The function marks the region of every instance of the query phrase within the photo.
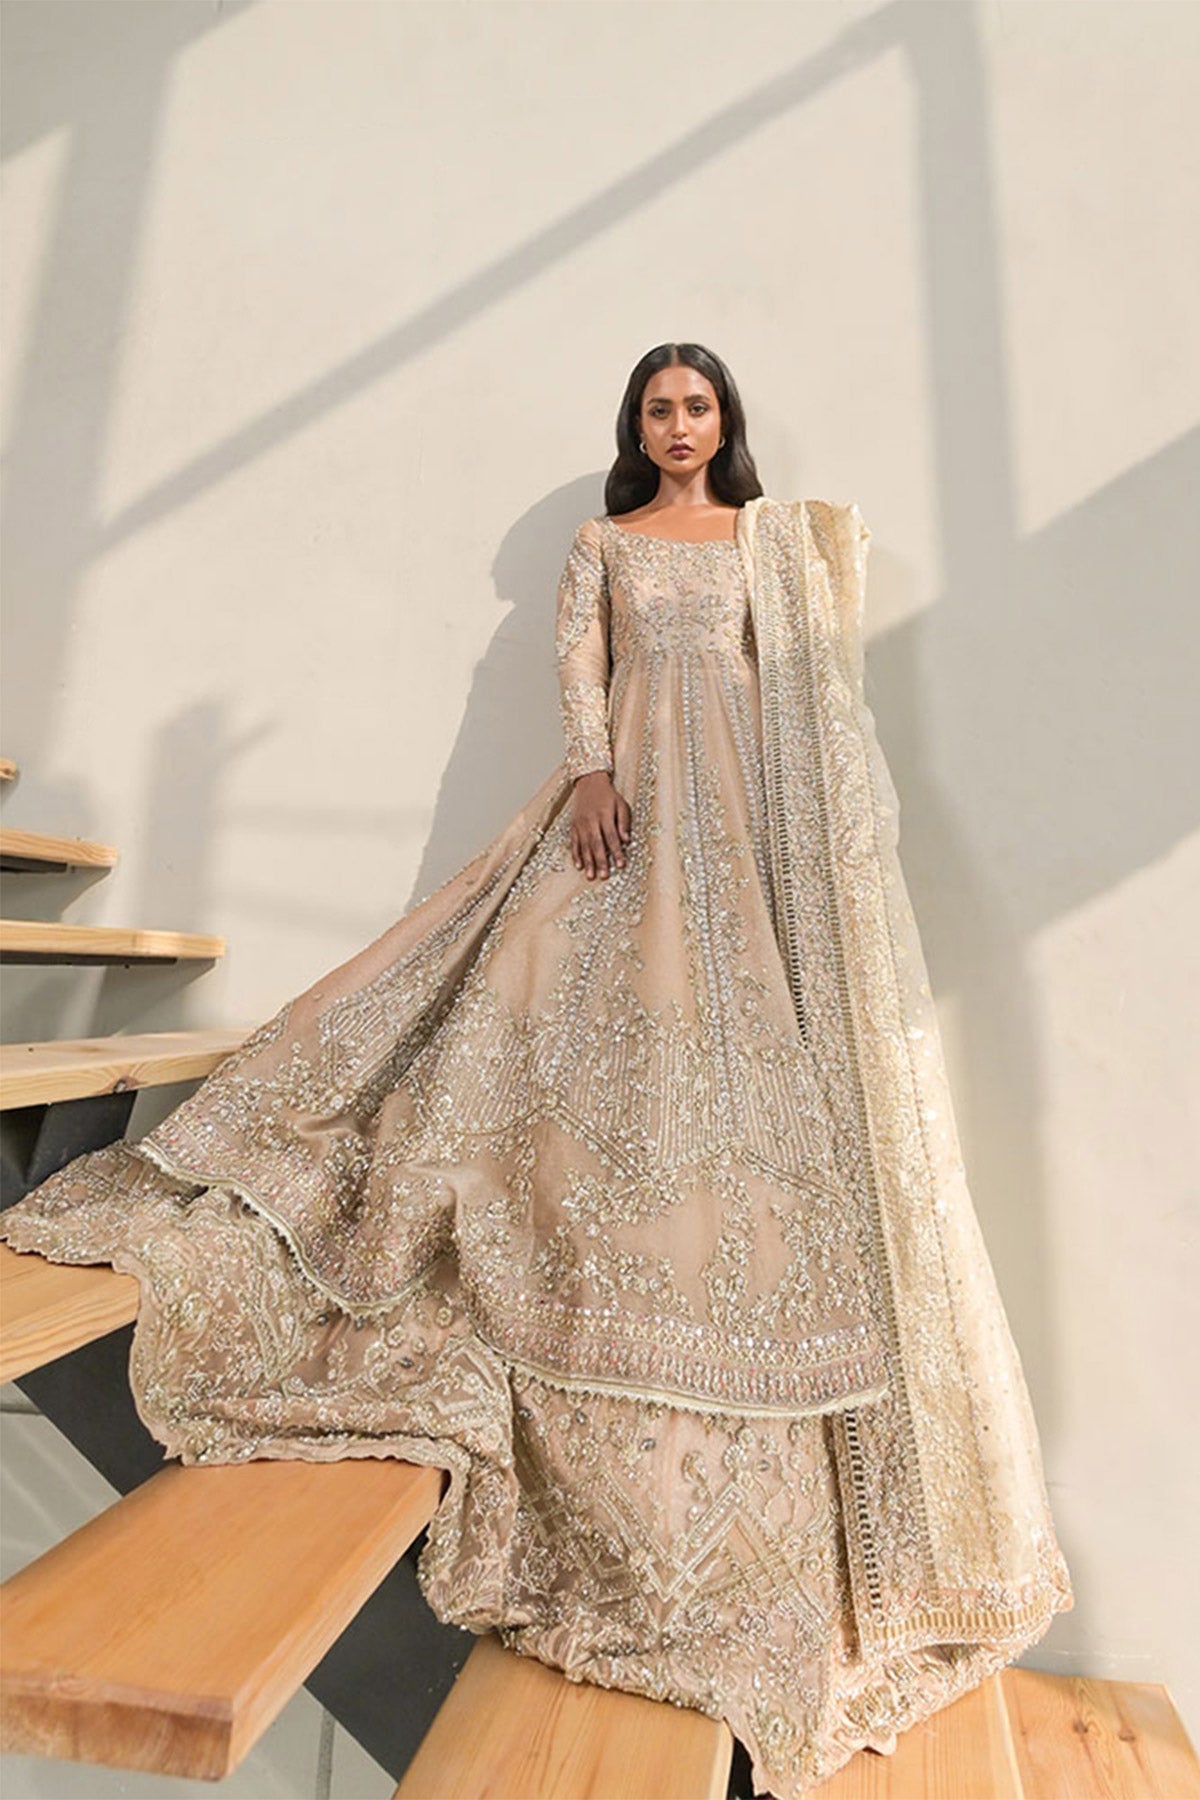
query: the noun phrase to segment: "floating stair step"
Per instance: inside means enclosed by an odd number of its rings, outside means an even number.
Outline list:
[[[937,1714],[898,1737],[896,1751],[887,1757],[863,1750],[818,1789],[821,1800],[928,1800],[935,1795],[961,1800],[1107,1800],[1200,1800],[1200,1766],[1166,1689],[1159,1684],[1127,1683],[1008,1668],[984,1681]]]
[[[106,1265],[72,1265],[55,1263],[33,1251],[19,1252],[0,1241],[0,1382],[9,1382],[132,1321],[138,1312],[139,1285],[135,1277]]]
[[[575,1684],[545,1665],[506,1650],[493,1633],[476,1645],[393,1797],[397,1800],[694,1800],[725,1795],[732,1742],[726,1726],[699,1713],[586,1684]],[[891,1756],[861,1751],[819,1788],[824,1800],[1043,1800],[1200,1800],[1200,1764],[1167,1689],[1160,1684],[1110,1681],[1009,1668],[990,1678],[899,1738]]]
[[[394,1794],[394,1800],[661,1800],[725,1800],[734,1741],[726,1724],[698,1712],[633,1694],[572,1681],[546,1664],[506,1649],[494,1633],[480,1637]]]
[[[118,864],[119,852],[111,846],[74,837],[63,837],[0,826],[0,872],[63,872],[78,868],[110,868]]]
[[[1024,1800],[1200,1800],[1200,1760],[1165,1684],[1055,1675],[1009,1667],[1000,1675]]]
[[[217,1781],[236,1767],[433,1515],[448,1477],[444,1471],[369,1456],[321,1464],[268,1460],[229,1465],[168,1466],[5,1582],[0,1590],[4,1627],[0,1651],[0,1750]]]
[[[206,1077],[249,1036],[253,1026],[141,1033],[90,1038],[21,1042],[0,1046],[0,1110],[92,1096],[112,1092],[166,1085]]]
[[[1022,1787],[1012,1745],[1002,1683],[993,1675],[924,1722],[898,1735],[896,1749],[886,1757],[867,1750],[859,1752],[819,1788],[820,1800],[921,1800],[942,1794],[951,1800],[1040,1800],[1034,1791],[1026,1794]],[[1065,1793],[1043,1796],[1041,1800],[1065,1800]]]
[[[172,931],[105,926],[78,926],[57,922],[0,920],[0,962],[106,963],[142,963],[219,958],[225,951],[224,937]]]

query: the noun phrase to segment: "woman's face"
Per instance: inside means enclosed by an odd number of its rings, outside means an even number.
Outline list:
[[[670,366],[655,372],[643,391],[639,416],[640,434],[644,440],[648,457],[662,470],[673,477],[694,475],[702,471],[718,449],[721,432],[720,406],[710,380],[688,366]],[[687,453],[675,454],[675,447],[687,447]]]

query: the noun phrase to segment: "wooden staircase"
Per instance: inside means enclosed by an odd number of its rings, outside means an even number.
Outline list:
[[[900,1737],[891,1756],[860,1752],[812,1793],[822,1800],[1198,1800],[1200,1765],[1168,1692],[1161,1684],[1109,1681],[1009,1668]],[[656,1703],[568,1681],[529,1659],[518,1671],[492,1637],[481,1638],[415,1759],[395,1791],[396,1800],[633,1800],[709,1800],[725,1790],[712,1784],[703,1715],[681,1709],[673,1731]]]
[[[19,1572],[4,1588],[2,1749],[215,1778],[231,1769],[318,1663],[325,1672],[316,1698],[350,1686],[338,1662],[361,1660],[361,1640],[341,1653],[344,1626],[385,1602],[388,1643],[406,1640],[393,1615],[424,1606],[405,1558],[438,1504],[444,1472],[379,1460],[320,1465],[274,1462],[186,1470],[166,1460],[135,1415],[127,1379],[128,1352],[138,1303],[138,1281],[108,1266],[69,1266],[0,1244],[0,1380],[16,1382],[126,1497]],[[0,1049],[0,1118],[4,1126],[3,1202],[10,1204],[73,1157],[123,1137],[139,1090],[203,1079],[245,1040],[249,1027],[7,1044]],[[223,955],[221,937],[140,928],[86,927],[6,917],[0,924],[0,961],[146,964]],[[0,868],[10,877],[113,870],[120,859],[110,844],[0,827]],[[432,1677],[445,1690],[465,1654],[459,1636],[428,1616],[448,1652],[415,1637]],[[321,1550],[333,1516],[348,1530],[336,1551]],[[15,778],[15,765],[0,760],[0,782]]]
[[[443,1491],[443,1472],[385,1458],[317,1465],[268,1460],[210,1467],[170,1465],[8,1580],[2,1588],[4,1624],[0,1677],[3,1750],[216,1780],[234,1769],[430,1518]]]
[[[19,1571],[1,1589],[4,1625],[0,1665],[0,1750],[213,1780],[230,1773],[414,1545],[440,1504],[447,1472],[366,1456],[318,1464],[273,1459],[207,1467],[166,1463],[103,1512]],[[244,1039],[250,1028],[10,1044],[0,1049],[0,1115],[39,1122],[25,1166],[4,1197],[10,1203],[76,1155],[122,1136],[135,1095],[143,1087],[205,1078]],[[564,1676],[506,1651],[490,1636],[468,1658],[469,1684],[452,1686],[457,1710],[484,1668],[488,1706],[470,1725],[485,1767],[502,1768],[508,1752],[488,1732],[516,1706],[525,1712],[531,1679],[563,1692],[563,1729],[550,1743],[556,1758],[604,1769],[615,1748],[639,1746],[638,1760],[617,1757],[614,1797],[644,1792],[641,1775],[652,1772],[658,1800],[726,1795],[733,1743],[724,1724],[631,1695],[604,1694],[591,1725],[577,1715],[580,1693]],[[138,1281],[105,1265],[70,1266],[0,1244],[0,1379],[22,1383],[126,1332],[137,1316]],[[0,962],[143,963],[222,955],[224,940],[195,934],[0,919]],[[0,868],[11,874],[114,868],[119,854],[111,846],[22,831],[0,830]],[[443,1693],[466,1655],[465,1634],[435,1621],[419,1602],[454,1654],[441,1659]],[[404,1664],[395,1659],[375,1676],[381,1685],[404,1681]],[[0,761],[0,780],[15,776],[15,765]]]
[[[184,1468],[173,1461],[148,1474],[143,1473],[113,1505],[12,1576],[0,1590],[0,1750],[217,1781],[234,1770],[286,1704],[404,1569],[446,1489],[446,1472],[371,1456],[316,1464],[278,1460]],[[387,1655],[370,1660],[370,1683],[392,1712],[432,1668],[441,1686],[405,1758],[395,1800],[718,1800],[730,1794],[734,1744],[727,1725],[694,1711],[577,1682],[484,1636],[439,1665],[392,1632]],[[1165,1689],[1149,1684],[1101,1682],[1008,1669],[904,1737],[889,1759],[862,1752],[820,1790],[832,1800],[1129,1800],[1200,1800],[1199,1766]],[[67,1388],[92,1399],[84,1358],[109,1346],[108,1379],[123,1380],[129,1330],[137,1312],[138,1282],[106,1266],[70,1267],[0,1244],[0,1378],[27,1382],[75,1365]],[[240,1030],[8,1045],[0,1055],[0,1111],[17,1114],[130,1103],[140,1087],[205,1077],[246,1035]],[[57,945],[70,961],[108,953],[138,961],[173,942],[177,954],[219,954],[222,940],[137,932],[123,934],[121,952],[94,929]],[[111,1114],[54,1142],[37,1133],[26,1186],[124,1130]],[[59,838],[40,863],[28,832],[0,839],[17,866],[76,867]],[[431,1643],[459,1648],[464,1634],[439,1625],[417,1595]],[[30,926],[9,921],[18,954],[29,954]]]
[[[695,1711],[570,1680],[542,1663],[506,1650],[494,1633],[481,1636],[396,1792],[393,1800],[546,1800],[724,1800],[734,1743],[727,1726]]]
[[[7,1243],[0,1243],[0,1381],[10,1382],[52,1360],[77,1349],[137,1318],[138,1284],[134,1277],[105,1266],[57,1264],[36,1254],[15,1252]]]
[[[211,1028],[188,1031],[165,1031],[112,1037],[14,1043],[0,1046],[0,1111],[204,1078],[247,1037],[248,1028]]]

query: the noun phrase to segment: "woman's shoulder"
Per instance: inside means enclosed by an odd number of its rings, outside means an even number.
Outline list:
[[[603,548],[605,514],[589,516],[578,523],[572,536],[572,546],[595,552],[599,551]]]
[[[604,548],[603,515],[585,518],[576,525],[571,535],[567,553],[570,560],[602,567]]]

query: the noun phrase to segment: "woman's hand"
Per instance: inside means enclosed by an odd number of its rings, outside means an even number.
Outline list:
[[[610,855],[617,868],[625,868],[626,860],[623,845],[629,841],[631,829],[631,810],[627,801],[616,789],[609,772],[598,770],[577,777],[574,786],[571,840],[572,858],[577,868],[585,870],[590,881],[598,874],[604,879],[608,877]]]

